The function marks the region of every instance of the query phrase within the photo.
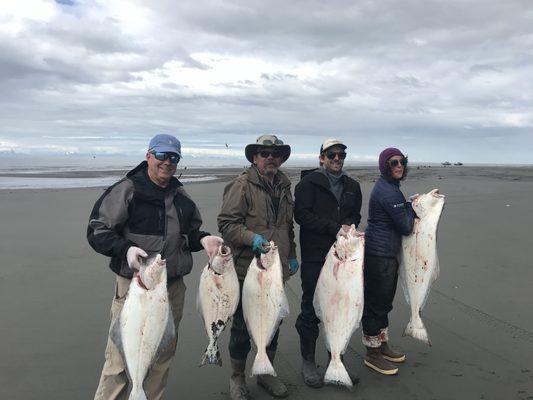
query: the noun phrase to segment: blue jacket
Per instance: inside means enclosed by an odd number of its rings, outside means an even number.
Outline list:
[[[365,255],[389,257],[396,257],[400,250],[402,235],[408,235],[412,232],[414,221],[416,216],[411,206],[411,203],[406,201],[404,196],[400,190],[398,181],[386,178],[381,176],[377,181],[372,191],[369,202],[368,224],[365,233]]]

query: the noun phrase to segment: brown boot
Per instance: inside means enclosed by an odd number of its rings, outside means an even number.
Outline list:
[[[233,400],[246,400],[250,399],[250,395],[245,381],[245,375],[246,359],[240,360],[231,359],[232,374],[230,378],[229,390],[230,398]]]
[[[394,350],[390,347],[388,346],[388,342],[382,342],[381,345],[381,353],[383,357],[384,358],[389,361],[397,363],[401,363],[405,361],[406,358],[404,353],[399,352]]]
[[[257,384],[262,387],[272,396],[279,398],[284,398],[288,396],[288,390],[284,383],[277,376],[269,375],[257,375]],[[272,364],[273,364],[275,356],[275,352],[267,351],[267,354]]]
[[[367,353],[364,360],[365,365],[374,370],[382,374],[387,375],[394,375],[398,373],[398,369],[392,365],[386,360],[382,356],[380,347],[375,348],[367,347]]]

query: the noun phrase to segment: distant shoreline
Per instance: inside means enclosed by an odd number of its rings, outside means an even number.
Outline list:
[[[0,190],[22,190],[33,189],[38,190],[100,187],[104,188],[111,185],[123,177],[129,169],[102,169],[98,170],[80,169],[79,170],[47,171],[31,172],[27,170],[19,172],[8,171],[0,171]],[[518,167],[514,166],[481,166],[440,166],[410,165],[409,180],[414,180],[424,178],[432,178],[438,180],[454,177],[474,177],[522,181],[533,181],[533,166]],[[233,168],[189,168],[177,171],[176,176],[185,184],[197,184],[211,182],[227,182],[240,174],[245,169],[232,167]],[[359,167],[349,166],[344,169],[348,175],[361,182],[374,182],[379,175],[376,167],[372,166]],[[314,169],[312,167],[291,167],[282,169],[294,183],[299,182],[301,170]]]

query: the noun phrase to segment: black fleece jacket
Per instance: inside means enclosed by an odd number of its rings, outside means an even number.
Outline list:
[[[323,262],[331,246],[336,241],[336,235],[343,224],[349,225],[354,224],[358,227],[361,217],[360,213],[362,201],[362,196],[359,183],[346,175],[341,178],[343,182],[343,190],[340,203],[332,192],[327,177],[319,171],[312,171],[305,175],[295,188],[295,220],[300,226],[300,242],[302,262]]]

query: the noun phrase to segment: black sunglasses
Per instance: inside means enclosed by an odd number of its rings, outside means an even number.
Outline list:
[[[399,160],[395,159],[389,161],[389,165],[393,168],[397,167],[400,164],[405,167],[407,164],[408,163],[407,158],[403,158]]]
[[[281,157],[281,152],[280,152],[276,150],[272,151],[262,150],[264,151],[260,151],[256,154],[258,154],[263,158],[267,158],[270,156],[274,157],[272,158],[277,158]]]
[[[333,152],[328,152],[325,154],[328,159],[331,160],[335,159],[336,156],[338,156],[340,160],[344,160],[346,157],[347,153],[345,152],[335,152],[331,151]]]
[[[151,152],[157,160],[162,161],[166,161],[168,158],[172,164],[176,164],[180,161],[180,157],[178,154],[170,152]]]

